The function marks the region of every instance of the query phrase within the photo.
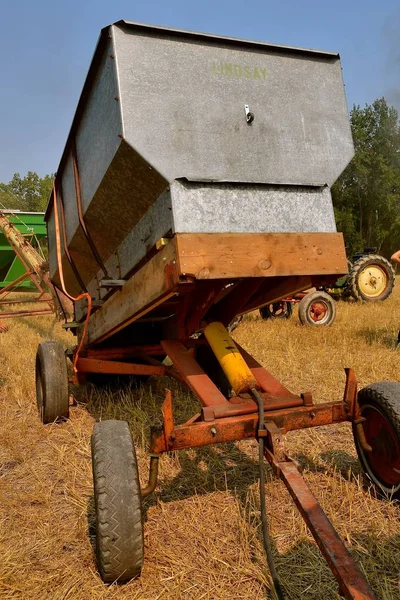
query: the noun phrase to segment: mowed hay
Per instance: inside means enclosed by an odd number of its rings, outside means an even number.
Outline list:
[[[37,345],[42,339],[58,339],[68,346],[75,342],[52,318],[10,321],[10,331],[0,337],[0,598],[29,600],[126,599],[154,600],[272,598],[269,575],[262,549],[258,493],[257,443],[241,442],[162,456],[158,491],[145,501],[145,562],[141,578],[124,585],[105,586],[99,578],[94,561],[94,514],[90,454],[90,436],[95,418],[117,418],[129,420],[136,442],[142,483],[148,478],[146,440],[150,425],[161,421],[160,408],[166,385],[173,390],[177,422],[182,422],[198,409],[198,403],[189,392],[167,379],[152,379],[138,390],[130,389],[101,391],[91,386],[74,391],[78,404],[71,408],[70,422],[42,427],[37,416],[34,387],[34,364]],[[400,351],[394,348],[400,321],[400,280],[394,294],[384,303],[365,305],[338,303],[337,320],[331,328],[301,328],[296,314],[288,321],[262,321],[251,316],[235,332],[234,337],[293,392],[312,391],[317,403],[342,398],[345,366],[354,367],[361,386],[380,380],[399,380]],[[381,600],[400,599],[400,505],[376,499],[366,487],[356,456],[349,424],[287,434],[286,449],[302,465],[304,476]],[[337,584],[282,483],[267,469],[267,499],[276,564],[287,599],[338,599]]]

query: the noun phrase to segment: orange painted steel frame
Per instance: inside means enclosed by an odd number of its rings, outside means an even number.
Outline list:
[[[201,344],[201,340],[191,340],[189,348],[176,340],[164,340],[159,344],[121,348],[85,349],[76,362],[78,376],[87,373],[96,373],[150,375],[169,375],[185,382],[196,395],[202,406],[201,411],[183,425],[174,425],[171,394],[167,389],[162,409],[164,425],[160,428],[152,428],[149,451],[151,458],[149,485],[145,495],[155,489],[158,458],[164,452],[204,446],[211,444],[264,437],[266,444],[265,456],[275,472],[284,482],[338,582],[340,595],[349,600],[377,600],[374,594],[299,472],[296,463],[285,454],[283,446],[283,435],[288,431],[348,421],[359,425],[362,421],[359,413],[357,399],[357,382],[352,369],[346,369],[346,383],[343,401],[314,405],[310,392],[295,396],[269,373],[239,345],[239,349],[258,383],[264,403],[266,428],[259,431],[257,405],[249,395],[227,399],[202,369],[194,357],[193,346]],[[174,364],[171,368],[151,357],[167,354]],[[133,362],[120,362],[136,358],[141,364]]]

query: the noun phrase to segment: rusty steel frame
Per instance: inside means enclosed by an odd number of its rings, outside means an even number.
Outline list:
[[[267,450],[266,456],[276,474],[283,481],[312,534],[321,552],[328,564],[339,585],[339,594],[349,600],[377,600],[376,596],[366,581],[360,570],[313,494],[310,490],[294,462],[290,460],[277,461],[273,454]]]
[[[51,294],[47,293],[45,289],[41,287],[36,278],[34,271],[30,270],[23,259],[23,257],[14,249],[15,252],[22,264],[26,270],[26,272],[0,290],[0,299],[8,296],[9,294],[18,290],[18,285],[27,279],[30,279],[38,290],[38,295],[35,297],[30,297],[25,300],[21,299],[15,299],[11,298],[6,300],[0,300],[0,306],[5,306],[10,307],[17,304],[48,304],[49,308],[33,309],[27,309],[15,311],[4,312],[0,312],[0,319],[8,319],[21,317],[40,316],[51,314],[55,312],[53,299]]]
[[[129,363],[114,361],[101,360],[94,358],[85,358],[79,357],[76,364],[76,367],[79,373],[85,374],[89,373],[98,374],[130,375],[147,376],[155,375],[156,376],[163,376],[167,374],[168,368],[164,366],[145,365],[136,363]]]
[[[148,485],[142,489],[142,498],[152,493],[157,483],[159,457],[162,453],[233,441],[264,438],[266,443],[265,458],[271,465],[276,475],[282,479],[339,584],[339,593],[348,600],[376,600],[376,597],[316,499],[312,494],[294,462],[284,453],[283,438],[285,432],[344,422],[355,422],[358,435],[362,438],[362,420],[357,401],[357,382],[353,369],[346,369],[346,381],[343,400],[315,405],[309,392],[295,396],[242,348],[237,346],[261,389],[260,395],[264,403],[265,429],[260,430],[257,404],[249,393],[227,399],[195,360],[195,347],[201,344],[202,340],[189,340],[186,345],[177,340],[164,340],[157,344],[119,348],[86,348],[76,362],[78,379],[88,373],[104,373],[120,375],[168,375],[185,382],[198,398],[202,406],[201,411],[182,425],[174,425],[172,394],[167,389],[162,407],[163,427],[152,427],[149,447],[150,465]],[[166,366],[152,357],[168,354],[173,366]]]

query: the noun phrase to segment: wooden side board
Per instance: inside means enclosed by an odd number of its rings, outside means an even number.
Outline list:
[[[347,261],[342,233],[289,233],[267,234],[258,233],[214,234],[176,234],[175,239],[177,247],[177,256],[180,273],[203,279],[286,276],[295,275],[339,275],[347,273]]]
[[[299,291],[303,281],[306,288],[311,283],[310,276],[341,275],[348,272],[342,234],[314,234],[178,234],[145,264],[90,317],[86,345],[98,344],[140,318],[173,296],[179,297],[188,280],[194,285],[190,300],[191,310],[199,299],[196,289],[195,280],[259,278],[275,278],[277,290],[269,290],[265,296],[252,299],[252,307],[271,301],[269,298],[279,299],[292,292]],[[189,310],[187,304],[180,304],[179,311]],[[83,324],[78,332],[82,336]]]
[[[178,275],[176,259],[176,247],[174,243],[170,243],[152,258],[136,273],[126,282],[123,288],[115,292],[90,318],[87,335],[86,344],[98,343],[113,335],[157,306],[173,295],[172,289],[178,284]],[[83,323],[78,334],[82,335]]]

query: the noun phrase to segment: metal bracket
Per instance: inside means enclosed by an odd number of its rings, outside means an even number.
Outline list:
[[[125,280],[111,279],[104,279],[100,281],[100,287],[105,288],[121,288],[125,285],[126,281]]]
[[[267,442],[267,446],[269,450],[274,456],[277,462],[285,461],[286,457],[284,449],[284,436],[283,431],[272,421],[270,421],[265,424],[265,429],[267,433],[268,438]]]
[[[245,107],[246,121],[249,125],[250,124],[254,121],[254,114],[251,112],[250,111],[249,105],[245,104],[244,109]]]

